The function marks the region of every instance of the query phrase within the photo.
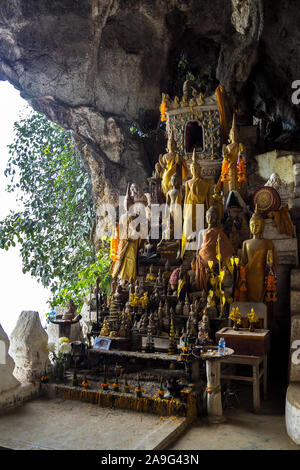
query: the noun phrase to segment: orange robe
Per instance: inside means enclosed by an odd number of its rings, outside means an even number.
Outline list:
[[[208,271],[208,261],[213,261],[215,265],[217,261],[216,256],[216,251],[218,236],[220,236],[220,250],[222,257],[222,261],[224,262],[233,255],[234,251],[233,247],[230,241],[224,232],[219,228],[212,228],[206,230],[203,237],[203,243],[201,249],[199,250],[196,262],[196,284],[197,290],[201,291],[203,290],[208,291],[208,280],[209,276]]]

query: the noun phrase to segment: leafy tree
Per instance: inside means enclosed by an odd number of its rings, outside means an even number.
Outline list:
[[[95,280],[96,275],[102,277],[106,287],[108,276],[109,260],[107,243],[103,245],[103,259],[100,263],[94,252],[90,242],[90,233],[95,215],[88,172],[74,144],[71,131],[65,131],[41,114],[32,111],[28,116],[24,117],[14,124],[15,135],[13,143],[9,147],[10,158],[5,173],[9,180],[7,190],[15,193],[21,209],[10,213],[0,224],[0,247],[8,250],[10,246],[15,246],[16,242],[20,242],[23,267],[23,272],[29,272],[53,292],[52,304],[65,303],[71,297],[80,304],[79,295],[87,295],[90,282]],[[92,269],[94,277],[90,274]]]

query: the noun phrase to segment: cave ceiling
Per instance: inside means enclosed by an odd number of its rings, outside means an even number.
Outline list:
[[[194,75],[204,88],[205,95],[213,93],[218,84],[224,85],[234,103],[244,114],[246,122],[253,123],[253,116],[259,125],[263,138],[263,151],[271,148],[300,149],[299,127],[300,119],[299,107],[291,102],[292,81],[300,79],[300,11],[297,0],[190,0],[5,0],[0,3],[0,79],[10,81],[34,108],[65,128],[73,130],[92,175],[95,196],[97,201],[113,199],[126,188],[128,181],[137,181],[145,188],[146,177],[150,176],[159,153],[163,152],[166,144],[163,131],[160,127],[159,108],[162,92],[168,92],[171,97],[180,93],[187,73]]]

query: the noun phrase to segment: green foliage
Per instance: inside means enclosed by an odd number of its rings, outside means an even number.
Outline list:
[[[185,51],[182,51],[179,58],[177,66],[178,68],[178,73],[179,77],[182,81],[189,80],[195,80],[195,78],[194,74],[190,71],[190,67],[188,61],[187,56]]]
[[[78,272],[76,279],[72,284],[72,286],[67,286],[60,291],[52,303],[53,306],[61,305],[66,306],[71,298],[80,310],[83,302],[83,298],[89,294],[91,287],[95,288],[97,279],[99,279],[99,289],[109,295],[110,291],[110,286],[112,279],[109,273],[110,263],[110,258],[109,256],[110,252],[109,239],[103,241],[103,245],[96,255],[96,261]]]
[[[78,283],[78,273],[81,273],[81,281],[87,273],[89,283],[92,279],[87,267],[98,270],[98,275],[104,268],[104,279],[109,269],[104,261],[98,265],[90,241],[90,232],[95,215],[91,193],[89,175],[78,152],[75,147],[71,133],[50,122],[41,114],[32,111],[28,116],[15,123],[15,135],[13,143],[9,147],[10,158],[5,173],[9,180],[7,190],[16,194],[16,198],[20,206],[20,210],[9,214],[4,220],[0,221],[0,248],[7,250],[19,241],[23,265],[23,273],[28,272],[52,292],[53,302],[57,305],[58,291],[67,290],[70,296],[79,292]]]

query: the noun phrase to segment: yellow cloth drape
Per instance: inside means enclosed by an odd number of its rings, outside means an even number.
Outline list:
[[[205,180],[200,178],[195,180],[192,184],[188,185],[188,182],[185,183],[186,191],[185,200],[183,214],[183,227],[182,240],[181,257],[183,257],[185,252],[187,242],[192,233],[196,231],[196,204],[205,204],[204,210],[206,211],[212,204],[212,192],[213,180]]]
[[[216,90],[216,95],[218,108],[221,127],[223,139],[224,144],[228,141],[229,133],[229,126],[228,122],[232,120],[232,112],[233,110],[224,86],[219,85]]]
[[[173,174],[177,173],[177,174],[181,179],[182,182],[187,175],[187,166],[185,161],[180,154],[176,154],[168,160],[164,157],[164,161],[166,168],[163,174],[161,185],[162,191],[165,196],[172,186],[171,182],[171,178]]]

